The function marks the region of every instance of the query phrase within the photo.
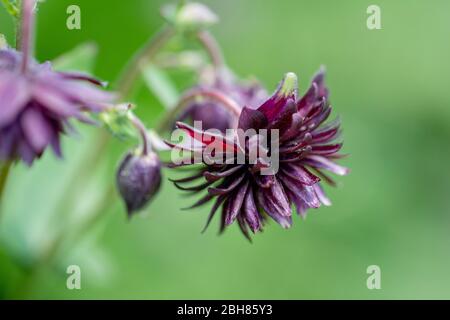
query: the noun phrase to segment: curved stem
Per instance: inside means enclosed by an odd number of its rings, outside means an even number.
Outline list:
[[[143,149],[142,151],[144,155],[148,155],[148,153],[151,149],[150,139],[149,139],[146,127],[145,126],[140,119],[131,112],[129,114],[129,118],[134,127],[137,129],[141,136],[142,140]]]
[[[175,34],[175,30],[170,26],[165,26],[162,30],[157,33],[143,48],[139,50],[127,65],[126,65],[117,82],[116,87],[120,94],[122,98],[127,97],[130,93],[134,83],[139,75],[141,66],[144,63],[149,61],[154,58],[156,54],[167,42]]]
[[[219,69],[225,66],[225,62],[220,47],[217,42],[215,38],[207,31],[201,31],[196,34],[198,41],[202,44],[206,51],[209,55],[212,63],[216,69]]]
[[[176,107],[169,111],[161,121],[156,129],[156,132],[161,133],[172,123],[177,114],[179,114],[182,110],[190,105],[190,103],[195,102],[197,99],[202,98],[217,102],[221,106],[238,118],[240,114],[241,109],[238,103],[234,100],[228,96],[224,94],[218,90],[210,89],[194,89],[183,96],[180,100]]]
[[[20,48],[23,56],[21,68],[22,72],[26,72],[28,67],[29,61],[31,59],[33,52],[33,35],[34,21],[35,17],[34,14],[35,0],[22,0],[21,24],[20,43]]]

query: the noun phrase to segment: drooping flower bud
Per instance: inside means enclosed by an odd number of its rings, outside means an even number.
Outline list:
[[[161,164],[159,158],[156,153],[150,151],[146,154],[139,151],[131,151],[126,154],[118,169],[116,178],[117,182],[117,186],[120,194],[125,203],[129,218],[136,212],[145,208],[150,202],[159,189],[161,184]]]

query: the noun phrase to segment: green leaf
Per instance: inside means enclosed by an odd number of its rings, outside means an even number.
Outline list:
[[[18,1],[14,0],[1,0],[1,1],[3,4],[8,13],[13,17],[17,19],[19,18],[20,13]]]
[[[65,53],[53,60],[53,65],[55,70],[64,71],[76,71],[81,72],[92,73],[94,68],[97,55],[98,51],[97,45],[91,42],[87,42],[79,45],[73,49]]]
[[[149,90],[156,96],[163,106],[167,109],[173,108],[176,104],[179,98],[179,93],[176,87],[165,72],[161,69],[154,65],[150,64],[142,68],[142,72],[144,81]]]

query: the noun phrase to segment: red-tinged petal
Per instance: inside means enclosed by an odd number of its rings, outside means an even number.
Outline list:
[[[323,145],[314,145],[313,144],[311,153],[318,155],[329,155],[337,153],[342,147],[344,145],[341,143],[337,143],[339,144]]]
[[[234,152],[239,150],[238,145],[233,141],[228,140],[226,137],[220,134],[215,134],[205,131],[201,131],[195,128],[181,122],[177,122],[176,127],[186,132],[189,136],[198,141],[206,145],[209,145],[213,143],[219,148],[222,148],[223,152]]]
[[[321,113],[316,116],[305,121],[304,125],[311,131],[312,131],[320,126],[323,122],[327,120],[327,119],[331,113],[332,109],[331,106],[328,106],[324,108],[324,109]]]
[[[313,82],[310,87],[306,93],[297,103],[297,111],[298,109],[300,117],[305,117],[310,111],[314,106],[317,101],[318,97],[318,88],[317,84]]]
[[[296,111],[297,108],[295,103],[293,100],[289,100],[291,101],[288,101],[285,107],[281,111],[278,116],[274,121],[270,123],[269,129],[277,129],[280,131],[279,134],[281,136],[287,131],[291,128],[293,121],[293,115]]]
[[[272,96],[257,109],[264,114],[269,123],[277,119],[286,107],[290,101],[295,102],[296,100],[298,83],[297,76],[293,73],[287,73]]]
[[[305,185],[311,186],[315,184],[320,181],[320,178],[316,176],[307,170],[304,166],[293,164],[288,163],[282,166],[282,173],[296,180]]]
[[[339,130],[338,128],[331,128],[331,129],[314,132],[313,132],[312,136],[312,140],[311,143],[314,144],[321,143],[333,140],[334,139],[338,136]]]

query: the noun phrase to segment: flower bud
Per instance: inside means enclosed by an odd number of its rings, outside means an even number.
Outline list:
[[[117,181],[117,186],[120,194],[125,203],[129,217],[136,212],[146,207],[159,189],[161,184],[161,163],[156,153],[150,152],[147,154],[141,154],[140,151],[128,152],[119,166],[116,177]]]
[[[171,23],[178,27],[182,29],[193,30],[205,29],[217,23],[218,19],[217,15],[209,8],[205,5],[201,3],[191,2],[186,3],[186,4],[179,6],[169,4],[163,7],[162,12],[163,17]]]

